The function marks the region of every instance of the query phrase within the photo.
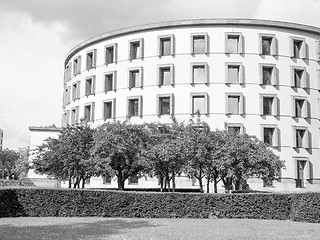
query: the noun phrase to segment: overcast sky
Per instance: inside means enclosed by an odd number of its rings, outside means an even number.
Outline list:
[[[62,103],[63,65],[65,57],[69,50],[77,44],[91,37],[113,30],[126,27],[154,22],[198,18],[249,18],[288,21],[320,27],[320,0],[165,0],[37,0],[0,0],[0,128],[4,130],[4,147],[12,149],[28,146],[29,138],[28,126],[47,126],[53,124],[61,126]]]

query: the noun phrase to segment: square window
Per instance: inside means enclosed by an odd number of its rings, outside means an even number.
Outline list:
[[[71,125],[79,123],[79,107],[75,107],[77,108],[72,108],[71,111]]]
[[[275,129],[274,128],[264,127],[263,132],[263,139],[264,143],[266,143],[270,145],[273,145],[273,141],[274,133]]]
[[[304,172],[307,161],[303,160],[297,160],[297,164],[296,169],[297,169],[296,178],[296,187],[299,188],[303,188],[304,186],[304,182],[305,176]]]
[[[170,114],[170,97],[160,97],[159,101],[160,105],[160,115]]]
[[[116,72],[114,71],[115,72],[110,72],[105,74],[105,92],[116,90]]]
[[[136,59],[143,58],[143,43],[142,39],[137,39],[139,40],[133,40],[129,42],[129,59],[131,60]]]
[[[193,67],[193,84],[202,83],[207,83],[206,70],[204,65],[196,65],[194,66]]]
[[[80,98],[80,81],[75,82],[72,86],[72,100],[75,100]]]
[[[306,58],[307,56],[306,47],[306,43],[304,38],[302,38],[290,37],[290,45],[291,57],[296,58]]]
[[[81,56],[79,56],[75,58],[73,62],[73,74],[74,76],[80,73],[81,73]]]
[[[228,83],[239,83],[239,76],[240,70],[240,66],[233,65],[229,65],[228,68]]]
[[[105,62],[107,65],[113,63],[114,63],[118,60],[116,58],[117,44],[110,44],[105,47]]]
[[[227,100],[228,101],[227,106],[227,110],[228,108],[227,113],[230,114],[240,114],[240,96],[238,95],[228,95]]]
[[[193,36],[193,54],[202,54],[206,53],[206,42],[205,37],[204,35],[202,35],[197,36]]]
[[[305,136],[306,130],[302,129],[296,129],[296,146],[294,147],[301,148],[302,148],[304,144],[303,143],[304,138]]]
[[[262,55],[271,55],[271,51],[272,39],[271,37],[266,37],[262,36]]]
[[[111,101],[105,101],[104,104],[104,120],[113,118],[113,102]]]
[[[86,122],[91,121],[92,108],[91,105],[87,105],[86,107],[85,105],[84,114],[84,118]]]
[[[160,73],[159,85],[170,85],[171,83],[171,71],[170,67],[162,67],[159,69]]]
[[[94,94],[95,90],[95,76],[89,78],[87,78],[85,82],[86,83],[85,88],[85,95],[88,96]]]
[[[272,108],[273,110],[272,105],[273,105],[274,97],[263,97],[263,115],[272,115]]]
[[[303,115],[304,104],[305,100],[303,99],[295,99],[295,117],[302,117]]]
[[[240,33],[226,33],[226,37],[225,48],[226,53],[230,54],[235,53],[242,53],[243,51],[243,49],[242,44],[243,46],[242,34]]]
[[[196,94],[191,94],[192,106],[191,114],[207,114],[207,97],[206,95]]]
[[[142,68],[140,67],[141,68],[137,68],[131,69],[129,71],[129,82],[128,86],[130,89],[133,88],[141,87],[142,85]]]
[[[173,35],[170,35],[166,36],[161,36],[158,38],[159,44],[159,56],[164,56],[173,55]]]
[[[128,99],[128,117],[141,116],[141,110],[142,98],[140,97],[131,97],[129,98]]]
[[[262,67],[263,69],[263,84],[266,85],[271,85],[272,81],[272,79],[273,67],[268,67],[264,66]]]
[[[227,131],[232,132],[235,134],[240,134],[241,130],[241,127],[239,126],[228,126]]]

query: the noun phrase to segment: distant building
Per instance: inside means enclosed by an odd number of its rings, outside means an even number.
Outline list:
[[[3,131],[4,130],[0,129],[0,152],[2,150],[3,144]]]
[[[29,152],[29,161],[32,166],[32,161],[34,157],[35,152],[38,146],[42,145],[44,142],[44,140],[50,137],[55,138],[57,137],[61,130],[61,128],[58,128],[54,126],[44,127],[29,126],[30,133]],[[55,187],[60,186],[60,182],[53,180],[49,178],[45,175],[40,175],[35,173],[33,169],[28,170],[28,177],[36,186],[43,187]]]

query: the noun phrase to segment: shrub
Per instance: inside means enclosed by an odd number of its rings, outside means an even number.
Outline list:
[[[268,194],[264,193],[238,194],[210,194],[188,193],[164,193],[134,192],[67,189],[12,188],[10,189],[0,189],[0,217],[12,217],[23,216],[40,217],[59,216],[63,217],[84,216],[125,217],[164,218],[244,218],[267,219],[276,219],[280,220],[291,219],[297,221],[316,222],[320,222],[320,193],[296,194]]]

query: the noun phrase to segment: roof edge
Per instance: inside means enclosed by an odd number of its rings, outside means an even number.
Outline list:
[[[145,31],[153,29],[157,29],[175,27],[195,26],[200,25],[242,25],[263,26],[293,29],[302,31],[315,33],[320,35],[320,28],[312,26],[302,24],[286,22],[282,21],[266,20],[258,19],[228,18],[221,18],[217,19],[199,19],[179,20],[160,22],[141,25],[124,28],[108,32],[88,39],[78,44],[70,50],[66,56],[64,65],[66,66],[72,56],[76,53],[82,49],[95,43],[100,42],[104,40],[122,35],[129,34],[133,32],[138,32]]]

